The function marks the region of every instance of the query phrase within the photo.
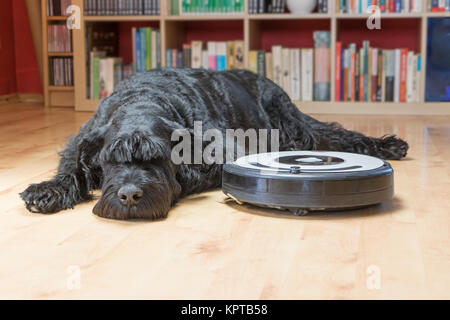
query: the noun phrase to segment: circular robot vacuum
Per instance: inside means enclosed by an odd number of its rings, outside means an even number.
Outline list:
[[[261,206],[287,210],[296,215],[304,215],[311,211],[322,210],[338,210],[360,208],[379,203],[392,198],[394,193],[393,178],[393,170],[389,163],[374,157],[352,153],[321,151],[286,151],[279,152],[255,154],[242,157],[229,164],[225,164],[223,168],[222,189],[225,194],[239,203],[248,203]]]

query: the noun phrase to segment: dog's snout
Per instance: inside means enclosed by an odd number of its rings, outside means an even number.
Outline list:
[[[143,190],[135,185],[127,184],[119,189],[118,194],[118,196],[120,201],[123,205],[130,206],[138,204],[141,199],[143,195]]]

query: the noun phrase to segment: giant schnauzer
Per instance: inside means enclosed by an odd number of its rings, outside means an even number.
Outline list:
[[[387,159],[400,159],[406,155],[408,143],[394,136],[373,138],[342,128],[339,124],[320,122],[300,112],[281,88],[270,80],[245,70],[211,71],[200,69],[183,69],[163,68],[136,75],[120,83],[113,94],[101,101],[95,114],[82,126],[77,135],[71,138],[62,152],[57,175],[50,180],[30,185],[21,195],[29,211],[44,213],[52,213],[69,208],[92,198],[91,191],[102,188],[102,195],[92,211],[98,216],[116,219],[144,218],[151,219],[165,218],[171,206],[183,196],[220,186],[222,164],[174,164],[170,159],[173,143],[171,135],[174,130],[184,128],[192,131],[195,121],[201,121],[203,129],[215,128],[222,131],[229,129],[279,129],[279,150],[329,150],[360,153]]]

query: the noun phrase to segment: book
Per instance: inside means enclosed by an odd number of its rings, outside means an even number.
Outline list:
[[[92,99],[98,99],[100,98],[99,89],[99,62],[101,57],[105,57],[106,56],[106,52],[102,51],[91,51],[90,54],[90,92],[89,97]]]
[[[282,71],[282,87],[285,92],[290,96],[291,96],[291,76],[290,74],[291,70],[290,59],[291,49],[287,48],[282,48],[282,59],[281,63]]]
[[[257,67],[257,59],[258,51],[256,50],[251,50],[249,53],[249,70],[255,73],[257,73],[258,72]]]
[[[202,66],[202,54],[203,42],[201,41],[192,41],[191,46],[192,51],[191,62],[191,67],[194,68],[201,68]]]
[[[225,42],[217,42],[216,45],[216,69],[219,71],[226,70],[227,66],[226,55],[227,57],[227,43]]]
[[[314,43],[314,100],[319,101],[330,101],[330,31],[316,31],[313,33]]]
[[[245,67],[244,60],[244,41],[240,40],[236,40],[238,41],[235,41],[235,57],[234,62],[235,68],[242,69]]]
[[[282,85],[282,46],[274,46],[272,47],[273,61],[273,78],[275,83],[281,87]]]
[[[265,66],[266,73],[266,77],[271,80],[273,81],[273,55],[271,52],[267,52],[266,55],[266,68]]]
[[[258,74],[264,77],[266,76],[266,68],[265,70],[266,65],[265,61],[266,59],[266,55],[265,51],[261,50],[257,52],[257,70]]]
[[[335,101],[341,101],[340,93],[341,91],[341,65],[342,55],[341,57],[342,51],[342,43],[338,41],[336,44],[335,51],[336,55],[335,68]]]
[[[301,49],[290,49],[290,55],[291,77],[290,81],[291,85],[291,96],[290,96],[292,100],[300,100],[301,98]]]
[[[218,69],[217,68],[216,61],[216,42],[211,41],[207,43],[208,53],[209,69],[214,70]]]
[[[314,50],[308,48],[302,49],[301,60],[301,66],[302,66],[301,70],[302,78],[301,76],[302,90],[301,95],[303,101],[312,101],[313,97],[313,70]]]

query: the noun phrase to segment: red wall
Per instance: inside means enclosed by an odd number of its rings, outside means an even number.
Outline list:
[[[4,95],[16,93],[16,79],[15,56],[14,40],[12,6],[12,1],[4,1],[0,1],[0,95]]]
[[[26,7],[24,0],[2,0],[0,3],[0,95],[16,93],[42,93],[39,71],[34,49]]]

